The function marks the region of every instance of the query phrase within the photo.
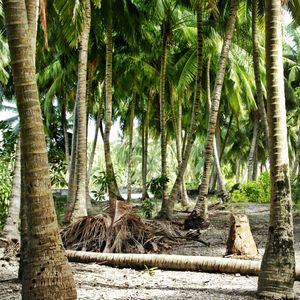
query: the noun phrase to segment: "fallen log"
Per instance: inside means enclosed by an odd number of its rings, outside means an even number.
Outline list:
[[[200,271],[207,272],[226,273],[233,274],[238,273],[242,275],[259,275],[261,261],[257,261],[237,259],[222,258],[218,257],[194,256],[174,255],[152,254],[137,254],[101,253],[78,251],[66,250],[67,259],[71,262],[75,262],[86,263],[95,262],[110,266],[143,269],[147,266],[148,268],[155,267],[162,269],[188,271]],[[294,279],[300,281],[300,268],[297,268]]]

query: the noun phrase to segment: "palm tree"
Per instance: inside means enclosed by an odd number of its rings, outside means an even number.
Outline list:
[[[22,139],[22,148],[25,164],[24,171],[28,229],[28,252],[26,268],[23,273],[22,284],[22,299],[28,299],[76,299],[76,291],[71,269],[64,254],[57,223],[52,196],[46,148],[40,109],[37,86],[35,78],[35,70],[29,32],[28,31],[27,13],[25,1],[16,1],[6,0],[3,4],[5,15],[8,40],[11,56],[17,102],[20,118],[21,132],[26,138]]]
[[[78,78],[78,86],[77,90],[78,94],[77,99],[77,109],[78,127],[76,141],[77,145],[76,166],[77,173],[75,177],[76,179],[76,186],[75,199],[68,199],[75,203],[74,204],[74,209],[72,215],[72,219],[76,219],[79,217],[87,215],[86,191],[87,175],[87,103],[87,94],[86,90],[87,84],[87,73],[88,51],[89,31],[90,33],[91,13],[90,0],[84,0],[84,23],[79,48]],[[71,176],[69,180],[74,180]]]
[[[185,221],[185,228],[195,228],[208,226],[209,223],[208,218],[208,198],[209,178],[211,166],[211,160],[213,152],[213,143],[215,132],[220,101],[221,94],[225,73],[229,51],[234,30],[239,3],[239,0],[232,0],[231,3],[229,20],[226,28],[226,32],[220,58],[216,77],[212,100],[212,104],[210,114],[206,140],[203,171],[200,192],[196,205],[192,212]]]
[[[270,299],[293,299],[293,289],[295,269],[294,239],[293,232],[292,204],[289,175],[289,166],[285,103],[282,54],[281,0],[267,0],[265,9],[266,23],[265,27],[266,35],[266,62],[267,84],[267,108],[269,132],[270,171],[271,185],[271,192],[270,221],[267,244],[263,258],[258,283],[258,296]]]

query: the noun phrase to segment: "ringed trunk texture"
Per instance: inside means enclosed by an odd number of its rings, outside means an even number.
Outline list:
[[[133,199],[131,199],[131,195],[132,191],[131,190],[131,185],[132,169],[131,171],[132,166],[133,146],[133,123],[135,114],[136,98],[137,96],[135,91],[132,96],[131,108],[130,115],[129,134],[129,148],[128,163],[128,167],[127,178],[128,176],[127,189],[128,193],[127,197],[127,201],[129,202]]]
[[[202,73],[203,32],[202,23],[203,23],[202,16],[202,6],[199,2],[196,7],[197,21],[197,74],[195,88],[195,93],[193,102],[193,106],[190,127],[186,143],[184,147],[184,153],[182,157],[182,161],[179,169],[177,175],[176,179],[171,191],[168,202],[162,204],[162,206],[160,214],[162,218],[172,219],[174,206],[181,188],[184,174],[186,169],[192,148],[196,135],[196,131],[199,117],[200,103],[200,96]]]
[[[118,199],[122,199],[118,187],[116,180],[112,161],[111,156],[109,136],[112,123],[112,53],[113,49],[112,38],[112,12],[111,1],[109,1],[108,16],[107,32],[106,53],[106,63],[105,86],[106,103],[105,120],[105,129],[103,139],[105,156],[106,174],[108,178],[108,188],[109,198],[111,202],[117,197]]]
[[[39,299],[76,299],[76,290],[71,269],[66,258],[59,233],[56,215],[52,196],[47,154],[43,125],[35,74],[35,67],[32,59],[33,53],[29,37],[26,7],[24,1],[7,0],[3,2],[8,40],[12,65],[14,84],[18,109],[20,117],[22,150],[24,158],[24,167],[26,210],[28,229],[27,235],[28,241],[26,263],[22,278],[22,299],[28,299],[32,300]]]
[[[260,76],[260,62],[259,64],[260,56],[259,49],[258,32],[257,28],[258,10],[258,4],[259,0],[253,0],[252,3],[252,34],[253,64],[255,79],[257,99],[257,102],[259,110],[260,117],[265,135],[266,142],[266,146],[268,147],[269,139],[269,127],[267,119],[265,104],[264,103],[262,87]]]
[[[209,117],[209,121],[207,133],[204,157],[204,164],[199,196],[195,208],[185,221],[185,226],[187,229],[203,227],[203,228],[209,226],[208,213],[208,200],[209,178],[211,171],[211,162],[213,154],[213,142],[215,134],[217,120],[222,89],[231,42],[233,36],[238,8],[239,4],[239,0],[232,0],[231,3],[230,14],[226,30],[225,39],[223,44],[218,67],[212,100],[212,104]]]
[[[216,168],[219,185],[220,194],[222,198],[225,202],[229,202],[230,198],[229,194],[226,190],[224,179],[222,173],[219,157],[217,144],[216,137],[214,134],[213,141],[213,155]],[[211,105],[210,86],[210,72],[211,56],[209,56],[207,66],[207,96],[209,111],[211,110]]]
[[[166,126],[165,93],[166,78],[167,56],[169,41],[169,34],[168,29],[164,21],[162,26],[162,30],[163,34],[162,39],[162,55],[161,59],[160,82],[160,121],[161,143],[161,176],[167,177],[167,147],[166,130],[167,130]],[[167,190],[167,183],[163,183],[162,203],[162,207],[168,207]],[[165,215],[161,215],[162,218],[165,218]]]
[[[228,273],[230,274],[239,273],[243,275],[258,275],[260,270],[260,261],[256,261],[237,259],[233,259],[216,257],[196,256],[174,255],[152,254],[136,254],[102,253],[66,250],[66,255],[70,262],[76,262],[85,263],[96,262],[115,267],[133,268],[144,269],[146,264],[147,267],[157,267],[161,269],[191,271],[214,272],[219,273]],[[300,270],[298,269],[295,275],[295,280],[300,280]]]
[[[77,172],[76,181],[75,203],[72,215],[72,222],[83,216],[87,216],[87,202],[86,197],[87,193],[86,189],[87,177],[87,72],[88,50],[88,44],[91,19],[91,13],[90,0],[84,0],[84,27],[81,38],[79,49],[78,79],[78,132],[77,143],[76,168]]]
[[[266,63],[267,85],[267,105],[269,132],[271,194],[270,207],[270,217],[268,237],[265,252],[263,257],[261,271],[258,282],[258,293],[260,297],[272,299],[294,299],[293,286],[294,282],[295,262],[293,224],[291,192],[289,174],[289,165],[287,135],[283,70],[282,55],[282,25],[281,0],[267,0],[265,9],[266,21],[265,25],[266,37]]]
[[[16,242],[20,241],[19,223],[20,217],[21,192],[21,155],[20,140],[19,136],[16,146],[16,152],[14,170],[12,182],[12,189],[10,198],[10,202],[8,214],[5,225],[3,229],[4,236],[8,239],[12,240]]]

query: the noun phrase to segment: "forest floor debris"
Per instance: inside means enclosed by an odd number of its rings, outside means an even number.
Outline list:
[[[118,299],[123,300],[130,299],[134,300],[151,299],[158,299],[163,300],[171,298],[175,300],[190,299],[256,299],[257,277],[253,276],[243,276],[239,274],[221,274],[197,272],[189,272],[165,271],[145,266],[145,270],[121,269],[114,268],[94,263],[86,264],[72,263],[79,299],[108,300]],[[254,239],[259,250],[259,255],[262,256],[264,247],[267,237],[269,212],[268,205],[248,203],[244,203],[226,210],[214,210],[210,212],[211,225],[209,229],[202,233],[201,237],[211,245],[209,247],[196,241],[191,241],[179,244],[163,252],[169,254],[198,255],[222,257],[225,253],[230,224],[230,216],[231,212],[246,214],[249,218],[250,224]],[[0,293],[0,299],[7,300],[20,299],[21,285],[17,283],[18,261],[3,257],[3,249],[0,249]],[[300,216],[296,213],[294,221],[296,260],[298,267],[300,264]],[[296,299],[300,299],[300,282],[295,282],[294,288]]]

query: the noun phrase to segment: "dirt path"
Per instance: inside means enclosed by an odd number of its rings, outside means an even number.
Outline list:
[[[96,264],[84,264],[72,263],[76,281],[79,299],[103,299],[107,300],[120,299],[130,299],[134,300],[151,299],[169,300],[196,299],[256,299],[257,277],[242,276],[238,274],[216,274],[196,272],[181,272],[157,270],[149,271],[140,271],[129,269],[118,269]],[[216,256],[223,256],[225,252],[225,246],[229,229],[229,219],[230,211],[212,211],[211,216],[211,227],[202,235],[202,239],[210,243],[210,248],[198,242],[193,242],[179,246],[167,253],[174,254]],[[233,210],[248,214],[253,234],[261,255],[267,237],[268,219],[268,205],[248,204],[243,206],[235,207]],[[16,279],[18,266],[17,262],[1,260],[0,252],[0,300],[20,299],[20,285],[16,283]],[[294,217],[295,229],[295,245],[297,265],[300,265],[300,215]],[[300,298],[300,282],[296,282],[294,286],[296,300]]]

